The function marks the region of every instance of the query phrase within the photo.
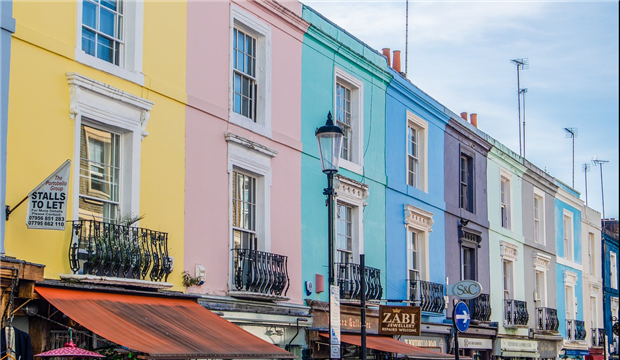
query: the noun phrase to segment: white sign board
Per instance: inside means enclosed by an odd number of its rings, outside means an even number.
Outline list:
[[[71,160],[67,160],[55,171],[46,179],[28,194],[28,207],[26,220],[27,228],[32,229],[65,230],[67,201],[68,199],[68,186]]]
[[[331,358],[340,359],[340,343],[341,345],[340,336],[340,292],[338,286],[330,285],[330,348]]]

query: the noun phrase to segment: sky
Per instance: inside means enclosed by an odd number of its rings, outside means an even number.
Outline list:
[[[589,164],[590,170],[587,174],[587,202],[590,207],[602,213],[601,168],[591,163],[592,157],[609,161],[603,165],[605,217],[618,219],[619,179],[619,1],[417,1],[409,0],[407,76],[415,85],[456,114],[463,112],[478,113],[478,128],[519,154],[519,120],[517,66],[509,60],[525,58],[529,59],[529,68],[520,71],[520,88],[526,88],[525,103],[525,138],[525,158],[569,186],[573,185],[573,143],[564,128],[578,128],[574,143],[574,189],[581,193],[581,200],[586,201],[584,164]],[[380,53],[382,48],[402,51],[401,70],[405,71],[406,1],[301,0],[305,3]]]

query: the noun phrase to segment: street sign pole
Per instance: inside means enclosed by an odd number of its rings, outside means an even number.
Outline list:
[[[456,327],[455,322],[453,319],[454,342],[455,340],[455,360],[459,360],[459,346],[458,335],[459,331]],[[453,303],[453,312],[452,316],[455,320],[456,310],[456,306],[459,300],[454,298]]]

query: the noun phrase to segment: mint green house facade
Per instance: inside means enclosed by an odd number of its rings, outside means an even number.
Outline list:
[[[359,272],[360,254],[366,254],[367,299],[375,301],[384,297],[386,253],[385,238],[385,193],[386,185],[385,162],[385,108],[386,90],[391,78],[388,71],[386,58],[305,5],[302,17],[311,24],[304,38],[302,54],[302,107],[301,111],[302,167],[301,201],[302,205],[302,280],[306,287],[306,303],[313,308],[325,307],[328,297],[328,213],[323,189],[327,187],[327,176],[322,173],[315,129],[325,124],[329,111],[333,116],[334,122],[345,130],[339,171],[335,177],[336,202],[334,219],[335,235],[335,281],[340,286],[342,303],[358,304],[361,293]],[[314,327],[324,328],[322,321],[323,311],[315,317]],[[354,330],[343,327],[342,332]]]
[[[528,338],[528,322],[534,311],[533,304],[526,302],[529,298],[525,292],[525,262],[523,257],[525,239],[523,235],[522,212],[522,196],[523,178],[526,168],[523,164],[523,158],[488,135],[486,140],[493,146],[488,154],[487,173],[487,184],[489,231],[489,264],[491,269],[498,269],[490,279],[491,305],[493,310],[491,320],[498,323],[498,336],[493,345],[493,355],[503,358],[516,357],[539,357],[537,341]],[[514,353],[519,348],[518,354]]]

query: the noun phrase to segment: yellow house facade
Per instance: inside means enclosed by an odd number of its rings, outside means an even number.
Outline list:
[[[5,256],[45,265],[45,279],[57,280],[68,278],[78,282],[103,276],[130,279],[129,284],[153,281],[163,283],[172,290],[184,290],[182,283],[184,226],[185,139],[187,3],[181,1],[167,2],[126,2],[85,0],[77,2],[45,2],[15,1],[12,9],[16,24],[12,43],[8,119],[6,204],[12,207],[6,225]],[[31,229],[27,225],[28,202],[16,205],[67,160],[71,160],[66,205],[66,224],[64,230]],[[118,248],[128,249],[133,257],[120,257],[112,262]],[[128,223],[139,230],[129,230]]]

